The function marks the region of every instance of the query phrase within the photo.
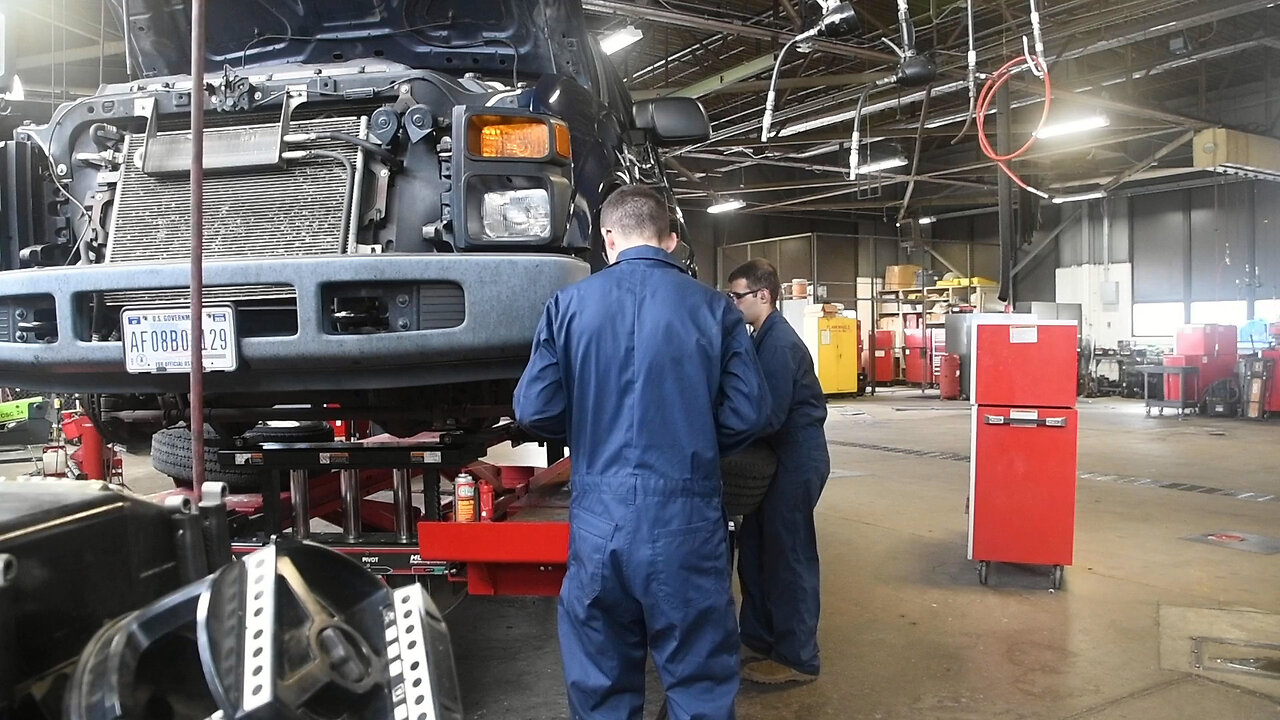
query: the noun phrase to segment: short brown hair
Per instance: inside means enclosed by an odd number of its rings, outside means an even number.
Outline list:
[[[748,261],[734,269],[727,278],[731,283],[737,280],[746,280],[749,286],[756,289],[765,289],[769,291],[772,306],[776,308],[778,304],[781,292],[781,285],[776,267],[770,262],[762,258],[757,258]]]
[[[670,232],[670,219],[667,201],[650,187],[643,185],[626,185],[613,192],[602,205],[600,213],[601,230],[607,227],[628,238],[659,244]]]

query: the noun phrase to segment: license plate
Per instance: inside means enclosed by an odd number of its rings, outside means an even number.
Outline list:
[[[189,373],[191,368],[191,313],[189,308],[155,308],[135,309],[125,308],[120,315],[127,371],[134,374],[165,373]],[[237,343],[234,308],[230,306],[211,306],[203,308],[203,366],[206,371],[234,371],[238,365]]]

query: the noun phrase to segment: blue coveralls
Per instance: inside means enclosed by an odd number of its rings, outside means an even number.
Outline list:
[[[768,392],[740,314],[723,295],[689,277],[670,255],[656,247],[641,246],[624,251],[614,265],[558,293],[547,305],[534,341],[531,360],[515,392],[516,420],[536,436],[567,440],[573,456],[570,558],[558,605],[560,645],[572,717],[586,720],[641,717],[647,649],[653,653],[673,718],[732,719],[739,682],[739,645],[732,598],[726,521],[722,503],[719,456],[741,450],[764,428]]]
[[[799,672],[817,675],[820,669],[817,630],[820,609],[818,552],[813,513],[830,472],[830,461],[823,427],[827,414],[825,397],[815,373],[811,354],[796,332],[777,311],[768,316],[753,339],[772,399],[765,436],[778,455],[778,471],[757,512],[745,517],[739,537],[738,571],[742,598],[740,626],[743,645]]]

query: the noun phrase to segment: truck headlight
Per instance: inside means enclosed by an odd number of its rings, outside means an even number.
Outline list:
[[[482,217],[486,235],[494,239],[539,238],[550,238],[551,222],[551,208],[549,196],[545,189],[526,189],[511,191],[488,192],[484,194]]]

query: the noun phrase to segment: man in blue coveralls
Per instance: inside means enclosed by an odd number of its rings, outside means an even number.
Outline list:
[[[539,438],[567,439],[572,455],[569,565],[558,603],[560,644],[572,717],[595,720],[640,718],[643,707],[647,650],[653,652],[672,718],[732,719],[739,682],[739,644],[731,589],[726,518],[723,511],[719,456],[740,450],[759,434],[767,415],[767,390],[741,316],[724,296],[690,277],[668,252],[675,244],[664,199],[644,186],[628,186],[615,191],[602,206],[600,223],[610,267],[560,292],[548,303],[537,331],[530,361],[513,398],[518,423]]]
[[[764,259],[754,259],[731,271],[729,293],[754,331],[754,344],[768,384],[771,403],[764,438],[778,454],[778,471],[757,512],[745,517],[739,537],[738,573],[742,595],[740,625],[744,659],[743,678],[753,682],[772,684],[814,681],[820,670],[817,630],[820,609],[819,568],[814,511],[829,474],[830,464],[824,429],[827,402],[815,373],[812,357],[804,342],[776,309],[781,286],[775,267]]]

